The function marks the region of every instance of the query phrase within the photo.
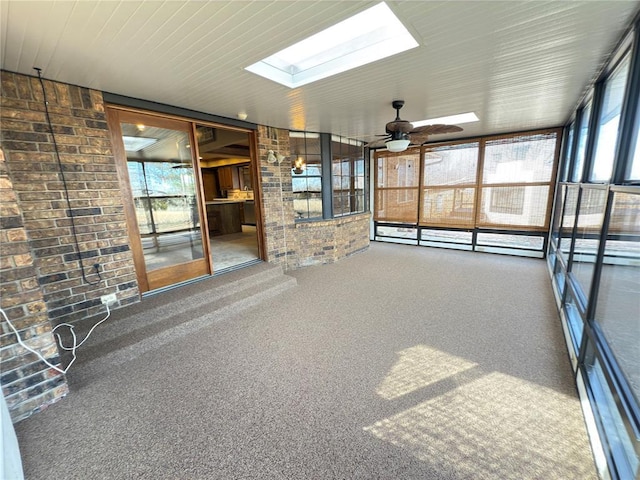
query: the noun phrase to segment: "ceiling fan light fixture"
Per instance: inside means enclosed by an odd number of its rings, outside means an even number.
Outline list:
[[[390,140],[385,143],[387,150],[391,152],[401,152],[407,149],[410,143],[410,139],[398,139],[396,140]]]

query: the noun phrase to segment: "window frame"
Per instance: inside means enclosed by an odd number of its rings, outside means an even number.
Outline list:
[[[591,134],[593,130],[592,125],[595,115],[594,108],[595,94],[585,100],[584,104],[578,109],[576,120],[576,129],[574,133],[574,148],[572,154],[572,160],[569,175],[566,181],[574,183],[582,183],[586,176],[587,166],[589,159],[590,146],[593,142]],[[578,154],[581,152],[581,133],[586,126],[586,135],[584,147],[581,155]],[[589,117],[585,120],[585,111],[589,111]],[[575,171],[578,167],[580,171]]]
[[[364,143],[350,138],[338,135],[331,135],[330,140],[331,150],[330,154],[331,194],[332,199],[331,210],[332,218],[340,218],[367,212],[367,171],[364,147]],[[334,163],[334,157],[340,156],[336,160],[340,160],[341,164],[348,160],[349,166],[349,188],[347,196],[344,193],[344,189],[335,190],[335,179],[333,167]],[[340,152],[334,152],[333,143],[355,146],[360,149],[360,155],[357,159],[349,155],[345,158]],[[335,206],[333,199],[337,197],[336,192],[342,192],[338,196],[343,197],[349,197],[349,211],[344,211],[340,213],[335,213]],[[358,162],[362,163],[362,194],[358,196],[356,188],[359,176],[356,167]],[[358,198],[361,198],[362,204],[362,210],[357,210]],[[342,182],[346,176],[340,175]]]
[[[627,48],[624,53],[619,56],[615,64],[608,70],[606,75],[596,84],[593,103],[598,106],[590,113],[592,114],[589,136],[591,140],[588,145],[587,158],[585,173],[583,180],[590,183],[602,183],[606,184],[611,182],[614,176],[616,164],[619,160],[621,137],[622,130],[624,129],[623,116],[625,106],[625,102],[628,97],[629,85],[629,77],[631,74],[632,61],[631,54]],[[611,170],[607,179],[593,179],[596,165],[599,142],[601,140],[600,135],[603,125],[601,116],[608,88],[613,77],[628,59],[629,63],[620,109],[620,117],[618,121],[618,125],[615,144],[612,154],[613,157],[611,166]]]
[[[304,179],[308,182],[309,179],[320,179],[320,185],[321,215],[310,217],[311,210],[309,209],[308,202],[306,212],[308,216],[295,217],[296,222],[318,221],[324,219],[325,212],[324,203],[324,195],[325,185],[323,179],[323,175],[325,168],[322,156],[322,141],[321,134],[315,132],[297,131],[289,131],[291,145],[291,138],[300,138],[304,139],[303,143],[303,152],[296,151],[296,152],[291,151],[292,157],[301,157],[304,159],[305,169],[305,173],[295,174],[293,164],[296,158],[292,158],[291,174],[292,180],[292,198],[295,203],[295,197],[298,192],[295,190],[294,185],[296,179]],[[306,167],[310,156],[314,157],[319,156],[320,173],[312,175],[306,174]],[[318,138],[318,142],[319,154],[308,152],[307,140],[312,138]]]
[[[312,132],[300,130],[289,130],[290,139],[292,133],[307,135],[318,135],[320,147],[320,175],[305,175],[305,178],[319,178],[321,187],[322,216],[295,218],[295,223],[303,223],[323,221],[336,219],[351,215],[359,214],[368,212],[369,208],[368,198],[369,174],[363,143],[349,138],[321,132]],[[333,200],[334,191],[333,188],[333,161],[332,142],[334,137],[339,137],[352,142],[358,142],[362,150],[361,157],[364,163],[364,172],[363,185],[364,189],[363,200],[363,210],[359,211],[334,215]],[[293,180],[298,174],[294,173],[293,164],[291,170],[292,182],[292,194],[294,194],[293,189]],[[290,154],[294,157],[294,152]],[[292,158],[292,163],[296,159]],[[353,162],[351,162],[353,168]]]

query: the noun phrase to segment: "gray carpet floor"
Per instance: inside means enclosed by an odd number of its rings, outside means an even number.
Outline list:
[[[542,260],[374,243],[369,250],[331,265],[311,267],[288,273],[296,277],[299,286],[234,318],[216,323],[95,378],[70,371],[71,394],[65,399],[16,426],[27,479],[546,479],[581,480],[597,478],[545,264]],[[189,300],[176,295],[176,302]]]

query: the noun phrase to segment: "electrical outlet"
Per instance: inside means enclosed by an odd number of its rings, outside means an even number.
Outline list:
[[[111,293],[113,294],[104,295],[100,297],[101,299],[101,303],[105,305],[109,305],[117,302],[117,297],[115,293]]]

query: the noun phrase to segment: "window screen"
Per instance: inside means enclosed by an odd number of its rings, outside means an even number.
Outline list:
[[[426,148],[423,157],[423,188],[421,195],[420,224],[426,226],[473,226],[474,222],[477,185],[477,171],[479,155],[479,142],[431,147]]]
[[[395,222],[416,223],[418,212],[418,196],[420,155],[418,150],[398,155],[386,152],[376,153],[376,190],[374,210],[375,221]]]

